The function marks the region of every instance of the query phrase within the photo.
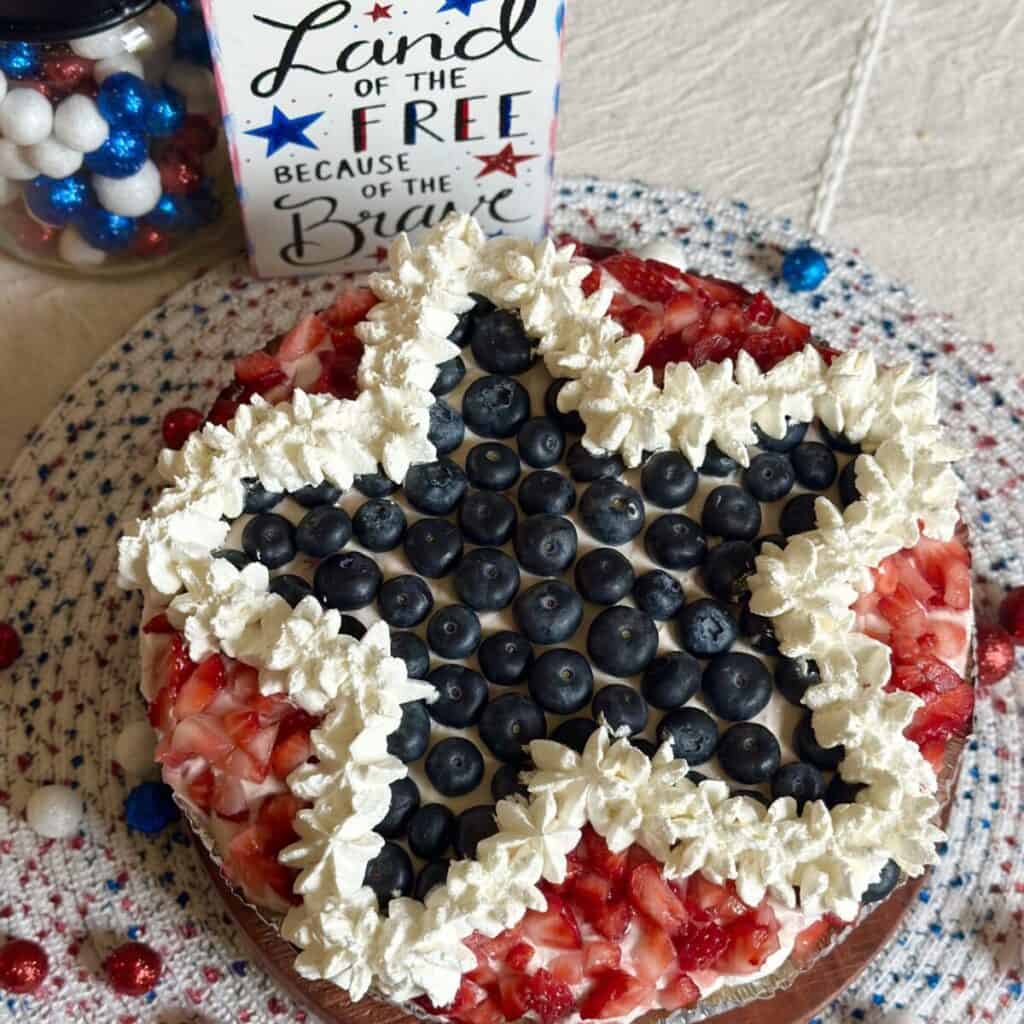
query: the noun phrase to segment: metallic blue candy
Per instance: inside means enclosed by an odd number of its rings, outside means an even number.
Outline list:
[[[99,149],[85,155],[84,162],[89,171],[108,177],[117,178],[130,177],[141,169],[148,157],[148,144],[146,136],[139,132],[126,129],[114,129]]]
[[[146,782],[133,787],[125,801],[125,817],[129,829],[147,834],[155,834],[180,818],[180,812],[173,800],[171,788],[164,783],[154,782]]]
[[[97,105],[103,117],[112,127],[141,131],[145,130],[153,95],[151,90],[144,80],[128,72],[120,72],[110,76],[103,81],[96,99]]]
[[[830,271],[825,256],[809,245],[802,245],[787,253],[782,263],[782,277],[793,291],[813,291],[821,284]]]
[[[145,121],[145,130],[152,136],[160,137],[173,135],[182,125],[186,112],[186,104],[181,94],[169,87],[165,86],[152,96]]]
[[[179,17],[185,17],[193,13],[195,9],[191,0],[163,0]]]
[[[172,233],[178,231],[187,229],[196,225],[196,216],[189,198],[172,194],[162,195],[155,208],[144,217],[145,223],[160,230]]]
[[[106,252],[116,251],[127,247],[133,240],[137,231],[137,221],[133,218],[124,217],[110,212],[98,206],[86,208],[76,221],[76,225],[83,238],[92,246]]]
[[[209,65],[211,61],[210,47],[205,25],[202,15],[196,12],[183,16],[179,16],[175,45],[175,55],[190,63],[200,65]]]
[[[28,182],[24,188],[24,200],[30,212],[39,220],[48,225],[63,227],[81,214],[92,201],[92,190],[86,178],[80,174],[61,179],[56,179],[44,176],[40,176]]]
[[[25,42],[5,42],[0,44],[0,68],[7,77],[14,79],[30,78],[40,70],[40,55],[38,50],[30,44]]]

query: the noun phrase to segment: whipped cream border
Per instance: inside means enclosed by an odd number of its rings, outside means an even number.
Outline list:
[[[425,992],[436,1005],[448,1004],[475,958],[461,940],[476,930],[492,936],[546,903],[537,883],[563,881],[568,854],[587,821],[617,850],[640,841],[678,878],[700,870],[714,881],[735,880],[742,899],[754,904],[769,895],[812,916],[829,911],[851,921],[859,911],[859,897],[890,857],[913,876],[935,861],[936,777],[916,746],[901,735],[921,702],[914,695],[887,692],[889,648],[855,631],[854,600],[871,585],[870,568],[925,534],[947,540],[955,529],[957,481],[948,464],[958,454],[940,440],[934,378],[913,379],[910,367],[880,368],[869,353],[847,352],[828,366],[810,345],[764,374],[747,354],[717,364],[668,366],[660,389],[649,369],[636,370],[644,344],[608,316],[613,290],[584,295],[581,284],[593,268],[570,248],[507,238],[487,240],[473,218],[455,215],[413,247],[403,236],[391,246],[388,271],[369,279],[381,302],[357,329],[366,349],[359,371],[360,395],[351,402],[296,392],[292,400],[272,407],[257,398],[226,427],[207,426],[179,452],[163,452],[159,468],[169,483],[149,516],[119,543],[121,583],[161,599],[197,659],[218,649],[259,669],[264,692],[285,692],[302,708],[327,715],[312,737],[319,762],[296,769],[287,784],[312,806],[297,816],[298,840],[281,859],[302,869],[295,887],[304,899],[283,921],[282,934],[301,948],[295,967],[304,978],[332,980],[358,999],[372,986],[401,1001]],[[308,598],[293,610],[267,590],[270,575],[259,565],[239,571],[212,554],[226,539],[226,519],[241,514],[245,477],[257,477],[270,490],[292,490],[327,479],[344,488],[379,464],[399,482],[411,464],[436,455],[427,437],[436,366],[459,352],[447,338],[474,292],[519,313],[553,376],[571,378],[558,397],[562,411],[578,410],[587,428],[583,443],[593,451],[619,451],[628,466],[639,465],[644,452],[676,448],[699,466],[711,440],[743,466],[760,430],[780,438],[789,420],[820,420],[863,445],[856,472],[861,499],[842,512],[824,497],[816,502],[818,529],[794,538],[784,550],[766,544],[751,582],[753,611],[772,617],[783,654],[816,660],[822,679],[805,697],[819,743],[847,746],[840,774],[865,786],[856,803],[829,810],[819,800],[798,813],[790,797],[764,807],[714,780],[694,785],[666,743],[651,761],[624,739],[597,729],[582,755],[545,739],[531,744],[530,797],[497,804],[498,833],[479,845],[477,860],[457,862],[426,902],[392,899],[386,918],[361,878],[384,841],[372,830],[389,808],[389,783],[405,776],[407,768],[387,752],[387,737],[399,724],[402,703],[432,697],[432,687],[407,678],[404,663],[390,657],[387,626],[378,624],[360,641],[338,634],[339,616]]]

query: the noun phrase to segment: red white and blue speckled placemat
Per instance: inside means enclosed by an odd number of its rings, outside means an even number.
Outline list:
[[[137,516],[152,493],[162,414],[179,405],[207,406],[230,373],[230,361],[327,302],[335,281],[252,282],[240,265],[225,265],[186,287],[109,351],[32,436],[0,489],[1,620],[14,623],[24,639],[24,655],[0,677],[0,934],[38,939],[50,953],[51,973],[39,994],[0,1001],[0,1020],[118,1022],[262,1022],[306,1020],[304,1012],[277,995],[262,971],[248,962],[185,833],[172,825],[152,838],[126,829],[123,803],[132,783],[113,761],[114,744],[124,727],[145,717],[136,686],[137,596],[123,594],[115,584],[115,544],[122,519]],[[964,510],[974,537],[977,605],[982,618],[992,616],[1004,586],[1024,582],[1024,384],[996,357],[992,345],[965,340],[948,318],[920,308],[906,289],[876,276],[856,255],[811,238],[828,256],[832,273],[811,295],[790,294],[778,276],[783,252],[808,238],[793,224],[762,219],[741,204],[707,202],[699,195],[588,181],[563,182],[555,210],[556,229],[635,246],[662,236],[678,242],[694,267],[763,289],[837,347],[865,346],[937,374],[949,430],[971,453],[961,466]],[[1024,1020],[1024,843],[1020,727],[1024,698],[1024,668],[979,696],[975,738],[968,747],[942,858],[896,939],[854,986],[821,1017],[821,1024],[886,1021],[902,1010],[921,1022]],[[88,807],[81,833],[69,841],[43,841],[24,824],[24,805],[35,785],[59,781],[80,788]],[[165,974],[155,993],[141,999],[118,998],[106,985],[98,966],[113,946],[137,936],[164,954]]]

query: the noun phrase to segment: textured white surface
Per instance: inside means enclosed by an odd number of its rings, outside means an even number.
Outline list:
[[[700,189],[710,196],[741,198],[757,209],[810,225],[825,180],[832,182],[830,223],[820,224],[835,241],[856,246],[877,269],[908,282],[926,305],[954,313],[965,333],[990,341],[1024,370],[1024,308],[1019,295],[1019,251],[1024,241],[1024,149],[1019,130],[1024,118],[1024,15],[1016,0],[990,0],[969,6],[954,0],[655,0],[640,4],[612,0],[571,0],[559,167],[562,174],[588,174]],[[0,260],[0,466],[7,467],[28,432],[97,356],[157,300],[196,272],[197,262],[145,278],[98,284],[34,271]],[[874,52],[859,118],[842,117],[852,93],[858,57]],[[886,7],[885,29],[875,48],[865,47],[865,28]],[[849,131],[845,161],[830,160],[838,125]],[[206,252],[207,265],[220,254]]]

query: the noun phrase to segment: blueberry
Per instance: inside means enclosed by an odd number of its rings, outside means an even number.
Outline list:
[[[645,507],[642,497],[635,489],[616,479],[599,479],[589,486],[583,495],[580,504],[580,518],[591,535],[601,543],[618,546],[627,543],[640,533],[645,523]]]
[[[840,452],[848,454],[858,454],[862,451],[860,443],[851,441],[844,433],[838,433],[831,431],[823,422],[820,425],[821,432],[826,443],[833,449]]]
[[[465,423],[462,416],[444,401],[439,399],[430,407],[428,439],[434,446],[438,456],[447,455],[460,447],[465,437]]]
[[[517,494],[520,507],[526,515],[541,514],[565,515],[576,505],[576,492],[571,482],[559,473],[549,470],[542,470],[528,474],[520,485]]]
[[[691,499],[696,491],[698,482],[698,476],[688,459],[680,453],[667,451],[654,454],[644,465],[641,475],[641,486],[645,497],[655,505],[665,509],[679,508]]]
[[[781,534],[777,533],[775,534],[767,534],[758,538],[752,543],[756,554],[759,555],[763,552],[765,545],[771,543],[784,550],[788,543],[788,538]]]
[[[389,735],[387,741],[387,752],[407,764],[418,760],[426,751],[429,741],[431,725],[426,705],[422,700],[402,705],[402,719],[397,730]]]
[[[400,629],[410,629],[424,621],[432,609],[434,601],[431,590],[420,577],[413,575],[401,575],[386,581],[379,590],[377,599],[381,616],[388,625]]]
[[[309,485],[291,493],[290,497],[304,507],[311,508],[326,505],[334,505],[342,495],[341,489],[329,481],[325,480],[315,486]]]
[[[604,687],[594,696],[591,706],[591,712],[594,720],[600,723],[603,718],[608,727],[615,732],[626,727],[632,736],[646,729],[648,718],[648,707],[642,695],[630,686],[619,684],[612,684]]]
[[[597,723],[591,718],[571,718],[560,723],[552,733],[550,739],[582,754],[587,742],[598,727]]]
[[[484,676],[492,683],[508,686],[520,683],[525,679],[533,663],[533,650],[528,640],[520,634],[510,631],[501,631],[487,637],[482,643],[478,652],[478,660]]]
[[[451,572],[459,561],[463,552],[462,536],[456,526],[445,519],[425,518],[414,523],[407,531],[404,542],[404,551],[414,570],[421,575],[430,578],[440,578]]]
[[[391,636],[390,652],[392,656],[403,660],[406,664],[407,673],[411,678],[422,679],[426,678],[430,663],[428,650],[425,643],[415,633],[400,631],[392,631]]]
[[[739,631],[749,645],[762,654],[775,655],[779,654],[779,644],[772,619],[768,617],[759,615],[750,610],[749,601],[742,603],[739,619]]]
[[[826,784],[824,776],[820,770],[812,765],[801,762],[794,762],[783,766],[776,772],[771,781],[772,799],[791,797],[796,801],[798,812],[802,813],[806,803],[824,799]]]
[[[584,599],[597,604],[608,605],[616,604],[630,593],[634,582],[634,572],[629,560],[619,552],[611,548],[598,548],[587,553],[576,562],[574,573],[576,588]]]
[[[379,852],[366,866],[363,884],[370,887],[376,895],[381,912],[386,912],[388,904],[393,898],[410,896],[413,886],[413,868],[409,856],[403,848],[395,842],[387,841]]]
[[[510,605],[518,592],[521,578],[519,568],[513,559],[501,550],[494,548],[478,548],[466,555],[456,570],[454,581],[456,591],[461,601],[476,611],[497,611]]]
[[[462,405],[465,422],[474,433],[485,438],[506,438],[514,436],[530,416],[530,395],[519,382],[507,376],[487,376],[476,380],[465,392]]]
[[[783,508],[779,520],[780,529],[787,537],[815,530],[817,523],[815,505],[818,496],[811,494],[800,494],[790,499]]]
[[[811,490],[824,491],[831,487],[836,478],[838,469],[836,457],[827,446],[818,442],[804,442],[792,450],[790,458],[797,481],[803,486]]]
[[[278,595],[294,608],[305,598],[313,595],[312,587],[303,577],[292,574],[283,574],[272,578],[268,588],[269,592]]]
[[[341,622],[339,630],[339,634],[350,636],[358,640],[362,639],[365,635],[367,631],[367,627],[356,617],[344,613],[341,617]]]
[[[242,543],[245,553],[271,570],[280,568],[292,561],[296,553],[293,527],[290,521],[284,517],[273,513],[255,515],[244,527],[242,535]]]
[[[530,516],[520,522],[515,535],[515,551],[521,565],[526,571],[543,576],[553,576],[562,573],[574,562],[577,551],[577,532],[571,521],[563,517],[543,514]]]
[[[759,504],[752,495],[735,485],[723,485],[712,490],[706,499],[702,513],[702,525],[706,532],[726,539],[753,540],[761,530],[762,514]]]
[[[397,839],[405,833],[412,817],[420,806],[420,793],[414,781],[407,777],[395,781],[390,784],[391,800],[387,814],[375,827],[374,831],[386,839]]]
[[[558,397],[563,388],[571,382],[569,378],[560,378],[553,381],[546,392],[544,402],[546,415],[553,420],[568,434],[581,435],[585,433],[585,425],[578,411],[562,412],[558,407]]]
[[[439,609],[431,618],[427,628],[427,641],[432,650],[440,657],[449,660],[459,660],[470,656],[479,646],[481,639],[481,629],[479,619],[475,612],[464,605],[455,604]]]
[[[381,498],[389,496],[398,490],[398,485],[392,481],[382,472],[358,475],[354,478],[354,487],[367,498]]]
[[[562,643],[568,640],[578,629],[583,617],[583,602],[577,593],[562,581],[551,579],[539,583],[519,595],[514,604],[514,613],[519,627],[529,640],[536,644],[549,645]]]
[[[475,859],[479,843],[498,832],[494,805],[479,805],[462,812],[457,818],[454,843],[455,849],[461,859]]]
[[[588,654],[597,668],[613,676],[623,678],[642,673],[656,656],[658,647],[658,630],[650,616],[638,609],[620,605],[603,610],[592,622],[589,629],[587,643]]]
[[[710,708],[720,718],[731,721],[746,721],[753,718],[769,704],[773,689],[772,676],[767,667],[757,658],[747,653],[728,653],[714,657],[703,671],[702,688]]]
[[[645,548],[650,558],[663,567],[673,569],[690,569],[700,564],[706,555],[707,547],[706,537],[700,526],[688,516],[676,513],[659,516],[649,527],[645,535]]]
[[[744,722],[733,726],[725,731],[718,746],[718,758],[724,772],[731,778],[745,785],[755,785],[769,781],[779,768],[781,757],[780,745],[774,735],[765,727],[757,723]]]
[[[709,781],[709,777],[698,771],[692,770],[687,772],[687,780],[698,787],[702,782]]]
[[[683,706],[697,693],[701,682],[701,667],[697,660],[684,652],[672,652],[658,657],[649,665],[644,674],[642,684],[642,694],[649,704],[661,710],[674,710]]]
[[[860,900],[865,903],[873,903],[882,901],[895,889],[901,879],[901,872],[895,861],[889,860],[882,868],[878,880],[870,885],[864,892]]]
[[[462,381],[466,372],[466,367],[462,358],[457,356],[438,365],[438,373],[434,384],[431,389],[432,393],[437,397],[443,396],[454,390]]]
[[[705,712],[695,707],[688,706],[667,713],[657,727],[657,740],[659,747],[666,742],[670,742],[676,759],[685,759],[689,765],[698,765],[707,762],[714,756],[718,742],[718,733],[715,721]]]
[[[800,422],[792,423],[787,418],[787,431],[781,439],[769,435],[758,426],[754,427],[759,446],[764,450],[779,453],[786,453],[791,451],[802,442],[808,430],[809,424]]]
[[[839,496],[844,509],[859,500],[861,496],[856,484],[856,469],[857,459],[852,459],[844,467],[839,476]]]
[[[475,307],[470,309],[458,315],[458,321],[456,326],[448,336],[448,340],[460,347],[465,347],[469,342],[472,330],[474,317],[476,312]],[[487,303],[490,308],[494,308],[492,303],[491,305],[487,299]]]
[[[515,529],[517,518],[515,506],[508,498],[501,494],[479,491],[468,494],[460,507],[458,515],[459,524],[467,539],[472,543],[493,546],[498,546],[507,542]]]
[[[676,616],[685,605],[685,595],[682,585],[676,578],[661,570],[653,570],[644,574],[637,579],[633,589],[633,598],[638,608],[657,621],[665,621]]]
[[[548,468],[559,463],[564,455],[566,447],[566,439],[565,434],[557,422],[546,416],[532,418],[523,425],[518,434],[517,441],[520,457],[530,466],[541,469]]]
[[[824,797],[826,804],[830,809],[843,804],[855,803],[858,794],[866,787],[862,784],[846,782],[837,771],[829,782]]]
[[[704,461],[700,469],[700,474],[719,478],[728,476],[739,469],[739,465],[735,460],[723,453],[714,441],[708,444]]]
[[[455,815],[451,809],[441,803],[429,803],[418,808],[409,820],[407,828],[409,846],[413,854],[425,860],[431,860],[442,857],[450,847],[454,832]]]
[[[818,742],[813,729],[810,713],[801,720],[793,735],[793,744],[800,759],[824,770],[837,770],[845,755],[845,748],[841,745],[830,748],[824,748]]]
[[[480,674],[464,666],[455,664],[444,664],[431,671],[428,678],[439,694],[438,699],[428,705],[429,714],[438,724],[459,729],[466,728],[478,722],[488,699],[488,685]]]
[[[520,477],[521,467],[519,456],[509,446],[496,442],[486,442],[471,449],[467,456],[465,468],[470,482],[476,487],[493,491],[501,491],[512,487]]]
[[[498,767],[491,779],[491,794],[495,802],[515,796],[529,797],[528,787],[519,779],[520,771],[518,766],[506,764]]]
[[[498,760],[517,765],[526,757],[528,744],[534,740],[545,738],[547,729],[544,713],[533,701],[519,694],[507,693],[490,702],[485,708],[479,724],[480,739]]]
[[[219,549],[212,552],[212,557],[222,559],[228,562],[237,570],[241,571],[253,562],[251,558],[242,551],[230,549]]]
[[[533,350],[534,344],[525,332],[521,319],[514,314],[503,310],[496,310],[484,315],[476,314],[469,340],[474,357],[479,367],[489,373],[513,376],[523,373],[530,368],[534,360]]]
[[[295,544],[298,551],[312,558],[320,559],[341,550],[352,537],[353,527],[348,515],[343,509],[332,505],[326,505],[314,508],[307,512],[295,529]]]
[[[643,737],[638,737],[634,736],[630,738],[630,743],[637,749],[644,753],[647,758],[651,759],[656,755],[658,748],[654,742]]]
[[[415,899],[424,903],[428,895],[433,889],[446,883],[451,861],[444,859],[428,862],[422,869],[417,877],[413,894]]]
[[[465,795],[475,790],[482,780],[484,772],[484,762],[481,753],[471,741],[462,737],[449,737],[438,742],[430,751],[426,758],[425,769],[428,779],[437,791],[444,796],[453,797]]]
[[[679,617],[679,628],[682,645],[690,654],[700,658],[706,658],[725,653],[737,639],[737,625],[728,607],[715,599],[702,598],[685,607]]]
[[[357,511],[353,520],[353,527],[356,538],[363,547],[375,552],[384,552],[392,550],[400,544],[405,533],[407,524],[405,514],[396,502],[386,499],[371,499],[363,504]]]
[[[752,496],[760,502],[770,502],[779,500],[791,492],[796,482],[796,477],[792,464],[787,456],[778,452],[768,451],[755,456],[743,474],[743,484]]]
[[[448,458],[442,458],[434,462],[416,464],[410,468],[405,481],[405,494],[410,503],[416,510],[431,516],[441,516],[450,513],[463,498],[468,486],[466,475],[462,468]]]
[[[353,551],[334,555],[322,561],[314,574],[314,589],[318,598],[325,607],[347,611],[365,607],[374,601],[382,581],[382,574],[376,563],[366,555]]]
[[[497,308],[493,302],[480,293],[471,292],[469,297],[473,300],[474,304],[471,314],[473,318],[487,314],[493,311]]]
[[[283,493],[267,491],[257,478],[243,478],[241,482],[245,491],[244,499],[243,512],[250,514],[269,512],[279,504],[284,498]]]
[[[723,542],[710,550],[702,570],[703,581],[706,588],[712,595],[726,602],[740,601],[749,591],[749,578],[756,572],[754,547],[749,542],[736,540]]]
[[[599,479],[607,479],[619,477],[624,471],[625,467],[621,457],[616,453],[605,455],[595,455],[583,446],[582,442],[575,442],[569,449],[566,460],[566,464],[573,479],[578,482],[589,483]]]
[[[529,676],[529,693],[544,710],[560,716],[570,715],[580,710],[588,704],[593,694],[593,673],[587,660],[577,652],[562,648],[556,648],[546,652],[534,663]]]

